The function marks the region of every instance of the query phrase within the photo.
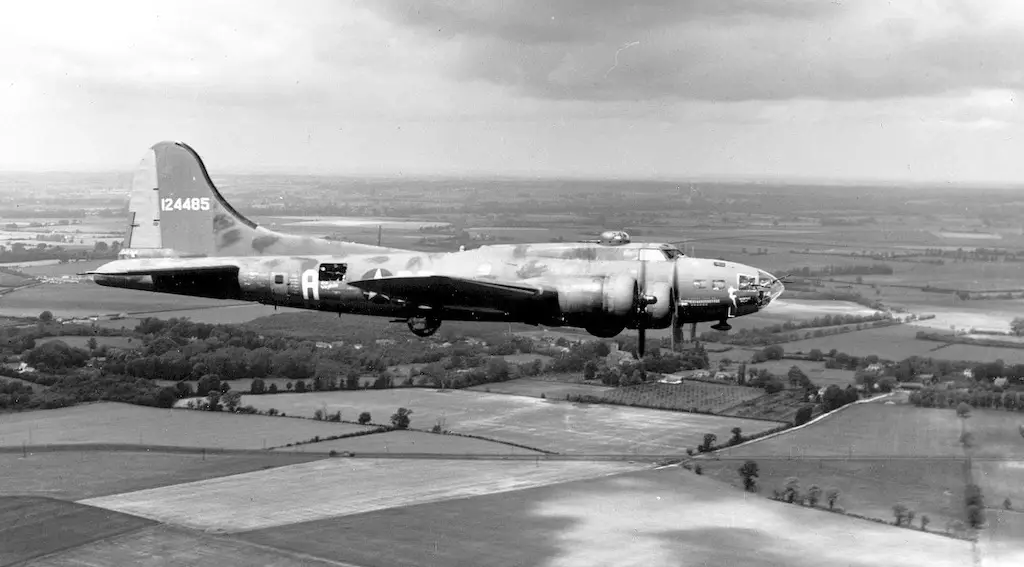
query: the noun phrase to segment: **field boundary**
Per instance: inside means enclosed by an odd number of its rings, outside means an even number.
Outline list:
[[[405,459],[464,460],[577,461],[642,461],[661,462],[685,458],[684,454],[677,455],[655,454],[552,454],[548,453],[526,454],[421,453],[407,452],[351,452],[334,450],[322,452],[323,458]],[[322,454],[318,451],[292,451],[252,449],[203,448],[160,445],[114,444],[91,443],[89,444],[68,444],[32,445],[0,447],[0,454],[21,453],[71,452],[97,451],[167,453],[206,455],[279,455],[285,458],[300,459],[303,455]]]

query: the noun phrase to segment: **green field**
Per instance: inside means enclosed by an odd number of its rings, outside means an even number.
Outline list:
[[[666,384],[655,382],[649,382],[631,386],[615,388],[604,393],[601,398],[613,403],[639,407],[674,410],[709,412],[716,413],[733,407],[745,401],[757,399],[766,394],[762,389],[723,384],[716,384],[698,381],[685,380],[678,384]]]
[[[311,416],[319,408],[331,413],[340,410],[344,419],[369,410],[376,422],[385,421],[399,407],[412,408],[411,424],[413,428],[429,429],[443,419],[446,428],[459,433],[468,433],[527,446],[567,453],[606,453],[679,454],[701,442],[704,434],[711,432],[725,439],[733,427],[740,427],[749,434],[776,427],[774,422],[597,404],[576,404],[526,397],[458,390],[439,392],[431,390],[402,388],[386,390],[342,391],[242,397],[242,404],[250,404],[262,410],[274,408],[292,415]]]
[[[891,520],[891,507],[900,502],[920,513],[928,513],[938,530],[950,519],[963,519],[962,496],[964,486],[969,482],[979,483],[989,505],[1000,505],[1004,498],[1024,499],[1020,486],[1020,463],[1024,456],[1024,441],[1016,427],[1022,420],[1019,414],[994,410],[974,410],[970,418],[961,421],[952,410],[918,408],[908,405],[890,405],[872,403],[854,405],[812,425],[740,447],[719,452],[720,460],[711,460],[705,465],[709,474],[739,487],[740,480],[736,470],[745,459],[756,460],[761,470],[762,494],[771,494],[772,489],[781,489],[789,476],[798,477],[804,489],[813,484],[839,488],[845,496],[841,503],[848,511]],[[967,454],[960,442],[962,427],[973,434],[973,475],[968,475]]]
[[[827,354],[832,348],[850,355],[862,357],[874,354],[883,359],[898,361],[913,356],[927,356],[947,358],[931,351],[940,344],[930,341],[916,340],[915,335],[921,329],[908,325],[894,325],[887,327],[855,331],[838,335],[794,341],[782,345],[786,353],[808,353],[815,348]]]
[[[936,359],[954,360],[961,360],[981,362],[991,362],[1001,358],[1007,364],[1024,364],[1024,349],[994,347],[960,344],[953,344],[933,351],[928,355]],[[942,343],[934,343],[937,348]]]
[[[483,565],[502,567],[529,565],[758,565],[809,567],[828,565],[866,567],[874,565],[952,567],[970,564],[970,543],[779,503],[749,495],[676,467],[413,506],[276,527],[240,534],[246,540],[367,566],[404,565],[443,567],[454,565]]]
[[[614,389],[610,387],[550,380],[532,379],[523,378],[500,382],[490,383],[471,387],[466,389],[472,391],[538,397],[543,397],[554,400],[565,400],[567,395],[594,395],[599,396]]]
[[[67,408],[34,411],[0,415],[0,446],[17,447],[24,445],[107,443],[218,448],[256,449],[272,447],[309,439],[362,431],[368,428],[359,425],[277,417],[170,409],[162,409],[117,403],[94,403]]]
[[[406,506],[598,477],[633,471],[651,466],[612,461],[606,462],[513,460],[372,459],[329,458],[284,467],[84,500],[82,503],[159,520],[166,523],[202,530],[238,532]]]
[[[114,451],[81,451],[31,452],[24,456],[18,451],[0,453],[0,468],[3,472],[3,481],[0,485],[0,496],[13,495],[37,495],[72,500],[95,497],[235,474],[322,458],[322,455],[283,454],[274,452],[263,454],[196,454]]]
[[[36,559],[30,563],[31,567],[63,567],[71,565],[104,567],[111,566],[128,566],[193,567],[199,565],[215,565],[219,567],[249,567],[267,565],[278,567],[337,567],[337,563],[327,559],[321,560],[300,552],[291,552],[235,539],[167,526],[153,526],[115,537],[90,542],[73,549]]]
[[[789,477],[799,478],[802,494],[815,483],[824,491],[834,487],[842,491],[837,505],[849,512],[891,521],[893,505],[900,503],[915,511],[918,517],[926,513],[932,522],[929,529],[942,530],[948,520],[962,518],[963,489],[965,485],[966,458],[924,459],[788,459],[754,458],[759,467],[759,482],[761,496],[771,496],[774,490],[783,490]],[[737,471],[746,459],[724,458],[720,460],[701,461],[703,473],[742,489],[742,480]],[[822,499],[818,506],[827,507],[827,502]]]
[[[322,455],[331,451],[361,453],[423,454],[448,455],[537,455],[542,453],[535,451],[501,443],[480,439],[448,435],[443,435],[419,431],[390,431],[386,432],[321,442],[278,448],[277,452],[302,452]]]
[[[41,344],[53,341],[62,341],[72,348],[88,349],[88,342],[91,338],[95,338],[98,347],[107,346],[107,347],[123,349],[140,348],[144,346],[142,341],[129,337],[109,336],[78,336],[69,335],[63,336],[49,337],[39,340],[37,344]]]
[[[152,521],[108,510],[42,497],[15,496],[0,498],[0,565],[10,565],[75,547],[93,541],[131,532],[153,524]]]
[[[959,443],[961,428],[954,411],[914,407],[909,405],[888,405],[877,403],[852,405],[812,425],[739,447],[723,450],[722,457],[793,458],[844,457],[866,459],[893,457],[915,457],[924,458],[963,457],[964,453]]]
[[[89,281],[78,284],[46,284],[27,288],[4,295],[0,307],[0,316],[25,317],[35,317],[45,310],[51,311],[55,317],[77,317],[128,312],[148,312],[177,310],[206,309],[239,303],[223,300],[198,298],[98,286]]]
[[[788,387],[788,372],[793,366],[797,366],[806,374],[813,384],[820,387],[834,384],[843,387],[854,383],[854,371],[825,368],[824,362],[818,362],[789,359],[782,359],[747,365],[747,370],[756,369],[764,369],[780,378]],[[782,344],[783,348],[788,350],[788,344]]]

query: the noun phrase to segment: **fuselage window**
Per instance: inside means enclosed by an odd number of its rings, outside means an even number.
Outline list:
[[[284,282],[284,276],[281,274],[275,274],[274,279],[274,283],[277,284],[283,284]]]
[[[324,263],[319,266],[319,281],[342,281],[347,271],[347,264]]]
[[[713,280],[712,283],[712,289],[715,290],[721,290],[725,288],[725,280]]]
[[[693,280],[693,285],[695,289],[703,289],[707,287],[707,285],[706,280]]]
[[[748,290],[754,288],[756,284],[756,278],[752,276],[743,274],[738,274],[738,286],[740,290]]]

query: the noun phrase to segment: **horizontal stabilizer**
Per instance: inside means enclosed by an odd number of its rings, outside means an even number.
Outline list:
[[[206,258],[172,258],[132,259],[116,260],[105,264],[93,270],[85,272],[79,275],[126,276],[220,272],[228,270],[237,271],[240,267],[240,262],[228,257]]]

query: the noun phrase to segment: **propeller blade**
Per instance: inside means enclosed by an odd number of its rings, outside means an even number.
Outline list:
[[[645,338],[646,331],[645,326],[642,324],[638,326],[638,358],[642,360],[644,356],[645,351],[646,337]]]

